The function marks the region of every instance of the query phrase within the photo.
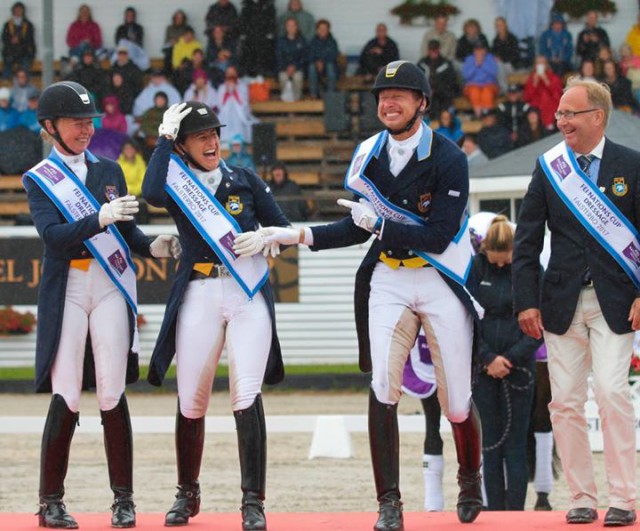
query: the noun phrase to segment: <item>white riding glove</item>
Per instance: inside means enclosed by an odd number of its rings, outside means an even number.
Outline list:
[[[382,221],[371,205],[371,203],[363,198],[356,202],[343,199],[338,199],[337,203],[342,206],[349,208],[351,210],[351,214],[354,224],[372,233],[381,226]]]
[[[265,237],[265,244],[262,252],[264,257],[268,257],[270,254],[272,258],[277,257],[280,253],[280,244],[277,242],[267,242]]]
[[[183,103],[171,105],[163,114],[163,120],[158,129],[159,136],[165,136],[170,137],[173,141],[177,137],[182,119],[192,111],[192,107],[184,108],[188,105],[184,101]]]
[[[256,231],[250,231],[239,234],[234,241],[233,249],[235,253],[241,257],[250,257],[264,250],[265,244],[264,236],[260,229]]]
[[[240,234],[234,241],[234,252],[240,256],[252,256],[261,251],[266,258],[270,253],[273,258],[280,253],[280,244],[291,245],[298,244],[300,240],[300,230],[280,227],[265,227],[253,232],[248,232]]]
[[[170,258],[179,259],[182,251],[179,240],[176,236],[170,235],[158,235],[150,245],[150,253],[155,258]]]
[[[268,227],[264,229],[265,233],[265,242],[268,244],[273,243],[277,243],[281,245],[296,245],[304,242],[304,229],[299,229],[280,227]]]
[[[114,223],[122,221],[130,221],[134,219],[133,215],[139,212],[139,204],[134,195],[126,195],[128,196],[119,197],[109,202],[102,205],[99,211],[99,222],[101,227],[103,228]]]

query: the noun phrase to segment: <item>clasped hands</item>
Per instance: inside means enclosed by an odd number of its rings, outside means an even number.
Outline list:
[[[249,257],[261,252],[266,256],[276,257],[280,252],[280,245],[293,245],[304,243],[304,229],[296,229],[288,227],[264,227],[255,231],[251,231],[240,234],[234,241],[234,252],[241,257]],[[372,233],[381,222],[381,218],[376,213],[370,203],[363,198],[358,202],[342,199],[338,199],[337,203],[350,209],[353,221],[356,225]]]
[[[294,245],[300,243],[301,239],[301,231],[297,229],[281,227],[266,227],[253,231],[245,232],[238,235],[235,240],[233,249],[236,254],[241,257],[250,257],[261,252],[266,257],[270,255],[274,258],[280,254],[280,245]]]

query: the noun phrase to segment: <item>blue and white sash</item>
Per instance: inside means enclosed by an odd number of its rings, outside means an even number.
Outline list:
[[[37,184],[52,201],[70,223],[82,219],[99,211],[100,205],[76,175],[65,166],[51,157],[42,161],[24,174],[23,179],[30,178]],[[132,308],[137,315],[137,296],[135,267],[131,258],[129,247],[115,225],[109,225],[106,230],[84,241],[84,243]]]
[[[249,297],[253,297],[260,289],[267,280],[269,273],[267,261],[260,253],[249,258],[241,258],[233,252],[233,244],[236,236],[243,231],[236,221],[184,163],[180,158],[172,154],[168,169],[165,189],[188,218],[198,232],[230,271],[232,275]]]
[[[542,155],[539,159],[542,169],[558,195],[578,220],[604,249],[616,260],[631,279],[637,288],[640,288],[640,244],[638,240],[638,231],[610,200],[580,169],[574,154],[563,141]]]
[[[355,194],[368,200],[372,205],[376,213],[383,219],[405,224],[424,226],[428,223],[415,214],[401,208],[390,202],[381,194],[373,183],[364,175],[364,171],[373,156],[379,154],[380,150],[387,140],[388,134],[385,130],[364,141],[357,147],[349,167],[345,180],[345,188]],[[465,210],[459,231],[444,252],[440,254],[430,253],[418,250],[413,250],[414,254],[426,260],[441,272],[461,285],[465,286],[471,268],[472,250],[471,242],[468,230],[468,215]],[[425,127],[423,134],[429,135],[429,142],[433,133],[429,128]]]

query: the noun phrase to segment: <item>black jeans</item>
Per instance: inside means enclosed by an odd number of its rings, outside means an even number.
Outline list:
[[[496,379],[483,372],[479,374],[473,389],[473,399],[480,413],[483,437],[483,476],[489,510],[524,510],[528,479],[527,454],[527,435],[530,419],[534,388],[535,368],[527,367],[528,372],[515,370],[504,381]],[[508,423],[508,407],[506,394],[508,392],[511,406],[511,419]],[[508,428],[508,432],[502,444],[493,448],[503,437]],[[511,388],[508,384],[516,386],[525,390]]]

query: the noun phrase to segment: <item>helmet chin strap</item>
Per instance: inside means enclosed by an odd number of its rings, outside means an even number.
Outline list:
[[[73,151],[63,140],[58,130],[53,121],[51,121],[54,132],[51,136],[55,139],[66,152],[72,155],[80,155],[80,153]]]
[[[205,168],[201,165],[186,151],[182,145],[177,143],[176,146],[180,148],[180,155],[189,165],[193,166],[199,170],[205,172],[211,171]]]
[[[422,102],[426,99],[423,96],[423,99],[412,117],[407,123],[405,127],[398,129],[394,130],[388,127],[385,127],[389,134],[393,136],[397,136],[411,130],[415,124],[419,117],[421,117],[426,111],[426,106],[424,111],[421,111]]]

